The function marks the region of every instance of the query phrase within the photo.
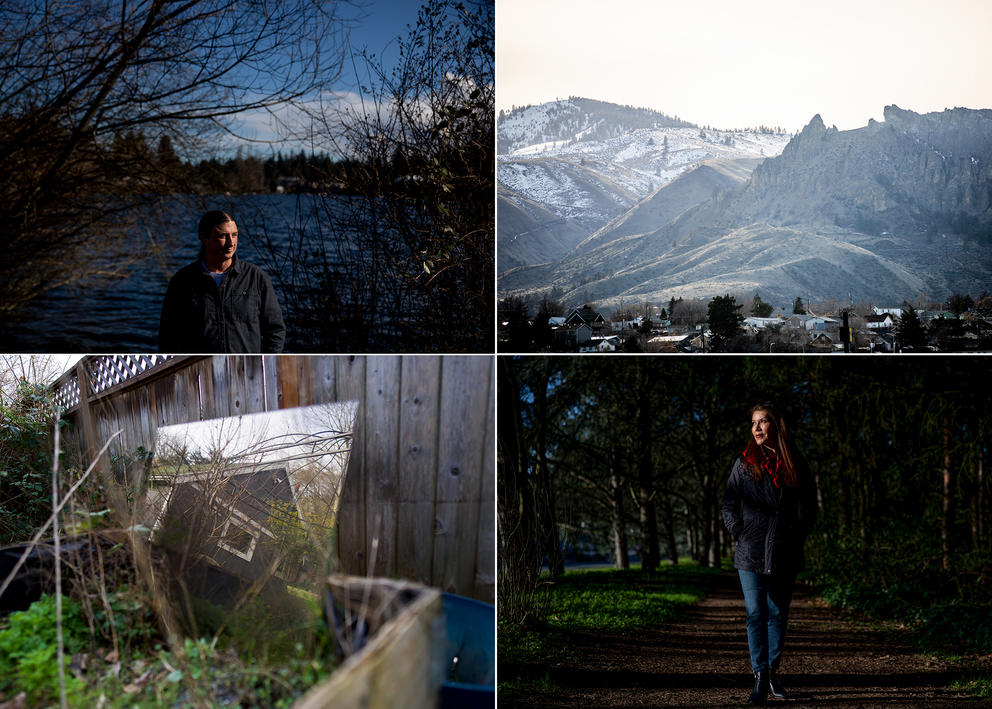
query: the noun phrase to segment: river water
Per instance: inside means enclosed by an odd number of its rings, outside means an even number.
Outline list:
[[[125,278],[85,288],[62,288],[46,293],[33,302],[20,321],[0,329],[0,350],[8,352],[89,353],[156,352],[160,312],[169,279],[179,268],[195,260],[199,247],[195,229],[200,213],[178,203],[167,208],[175,212],[174,227],[180,245],[146,259]],[[314,197],[289,195],[248,195],[207,201],[207,208],[226,209],[237,219],[240,234],[238,257],[264,267],[277,285],[284,278],[267,267],[262,232],[278,246],[287,244],[298,208],[307,211]],[[150,246],[154,237],[149,231],[141,237],[145,248]]]

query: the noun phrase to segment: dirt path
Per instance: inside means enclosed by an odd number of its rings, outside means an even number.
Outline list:
[[[745,632],[743,601],[736,576],[728,574],[719,578],[709,597],[662,631],[631,634],[576,634],[572,661],[550,668],[549,678],[556,688],[536,691],[524,701],[499,699],[498,706],[571,707],[677,707],[742,706],[752,685]],[[906,645],[899,631],[880,631],[811,598],[801,586],[794,599],[780,674],[793,699],[786,701],[770,701],[768,705],[868,707],[907,707],[992,706],[992,701],[970,698],[949,688],[951,681],[969,673],[918,653]],[[516,667],[512,669],[539,677],[548,669]],[[513,664],[501,660],[501,672]]]

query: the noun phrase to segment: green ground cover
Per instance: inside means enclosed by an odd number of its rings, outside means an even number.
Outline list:
[[[134,590],[125,587],[107,596],[113,613],[95,613],[88,619],[81,604],[68,596],[62,599],[66,699],[71,707],[138,707],[193,706],[288,707],[309,688],[329,675],[338,663],[331,650],[327,629],[314,600],[303,601],[308,608],[291,622],[283,616],[276,624],[253,603],[227,619],[226,628],[209,637],[187,638],[181,648],[169,649],[145,604],[137,602]],[[23,694],[28,706],[58,706],[59,688],[54,596],[44,596],[26,611],[12,613],[0,622],[0,704]]]
[[[657,573],[647,574],[636,568],[626,570],[606,569],[569,571],[562,577],[542,584],[534,605],[542,611],[526,624],[499,623],[497,641],[500,666],[498,691],[501,698],[512,698],[515,693],[538,687],[548,687],[551,680],[549,675],[518,677],[514,667],[529,664],[549,666],[570,658],[570,639],[576,633],[630,632],[642,628],[657,630],[659,626],[676,618],[688,607],[700,601],[706,594],[712,580],[721,571],[681,562],[678,566],[663,565]]]

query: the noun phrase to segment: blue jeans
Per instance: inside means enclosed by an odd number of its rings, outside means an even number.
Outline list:
[[[789,608],[791,601],[795,579],[795,575],[773,576],[742,570],[738,571],[745,600],[747,633],[752,669],[755,673],[770,670],[777,670],[784,643]]]

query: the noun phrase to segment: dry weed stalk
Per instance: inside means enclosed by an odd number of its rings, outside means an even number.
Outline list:
[[[59,512],[58,481],[59,453],[59,428],[57,420],[54,426],[54,448],[52,472],[52,505],[54,550],[56,619],[57,651],[57,658],[60,696],[60,702],[62,709],[67,709],[64,652],[64,643],[62,619],[61,549],[58,516]]]

